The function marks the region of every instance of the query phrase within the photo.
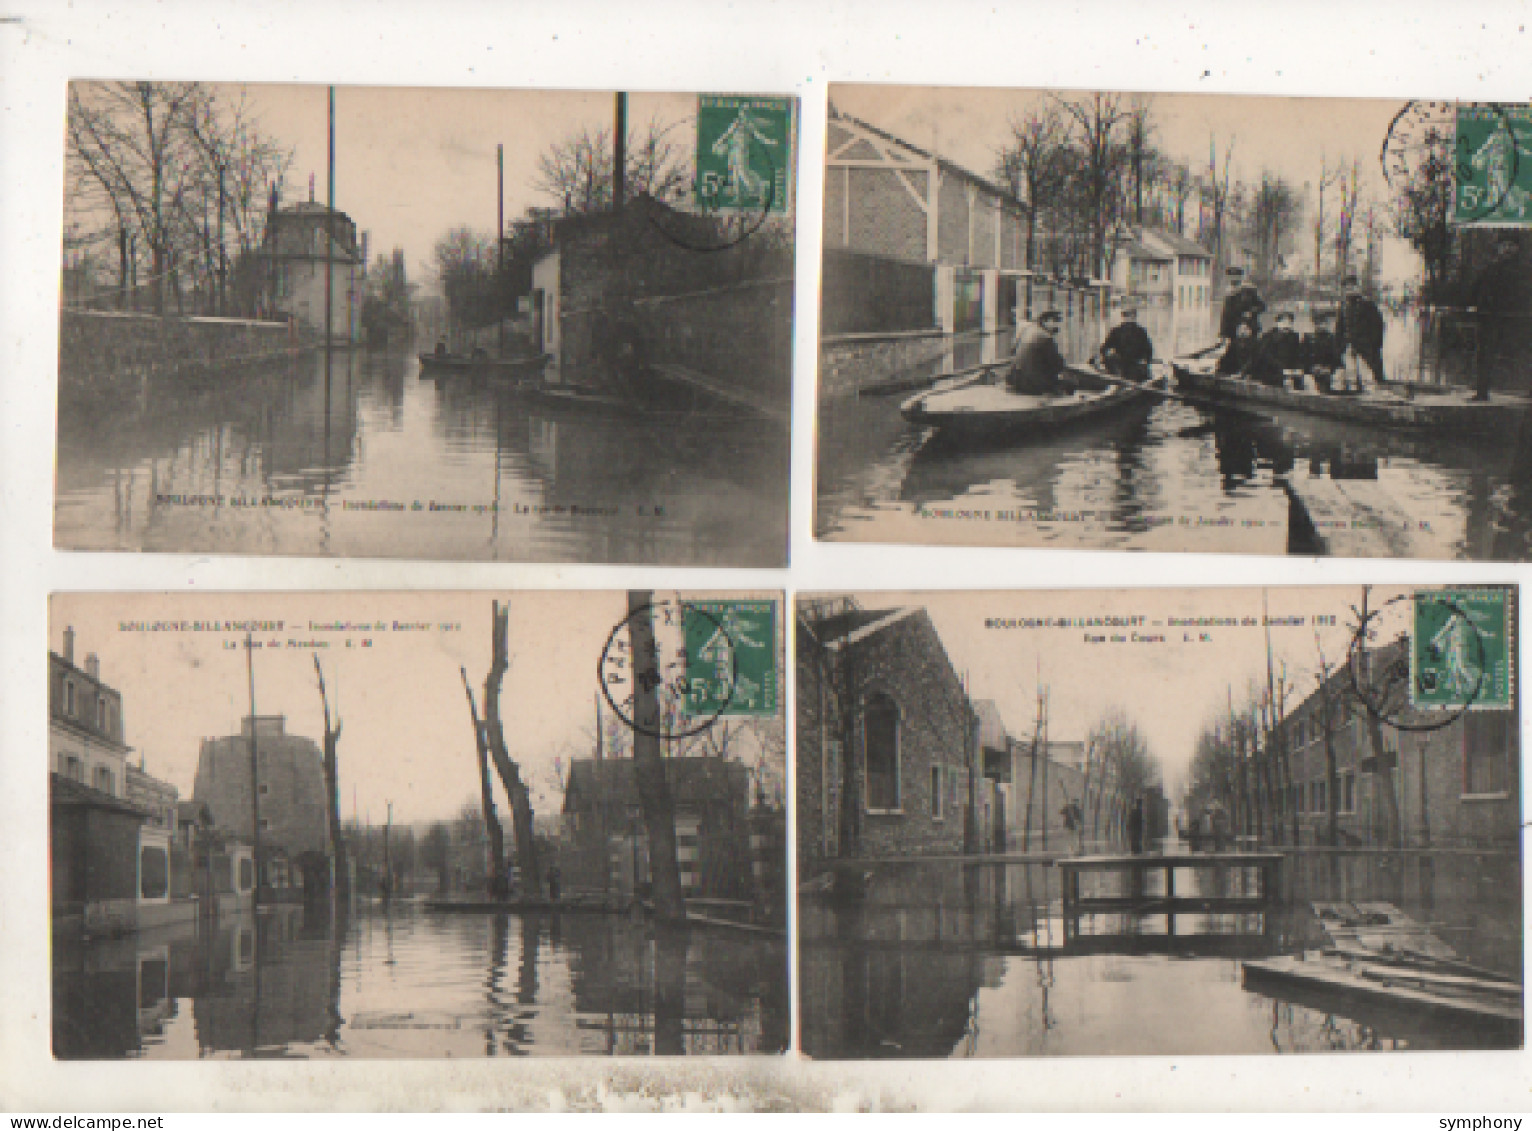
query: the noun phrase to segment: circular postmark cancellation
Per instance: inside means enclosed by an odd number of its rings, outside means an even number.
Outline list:
[[[788,198],[786,179],[793,147],[792,112],[790,100],[703,96],[697,119],[696,176],[691,187],[697,211],[650,212],[649,220],[667,239],[688,250],[705,253],[725,251],[746,241],[763,228],[773,212],[785,212]]]
[[[1510,110],[1521,109],[1496,103],[1437,101],[1412,101],[1405,104],[1391,121],[1379,158],[1388,186],[1399,194],[1429,192],[1432,185],[1451,184],[1451,200],[1447,207],[1448,218],[1455,223],[1493,222],[1522,189],[1517,185],[1520,172],[1520,145]]]
[[[624,724],[634,731],[662,739],[680,739],[711,727],[730,707],[739,678],[739,653],[722,619],[703,607],[675,599],[662,599],[631,610],[610,632],[599,659],[597,675],[603,697]],[[641,701],[641,694],[654,696],[651,707]]]
[[[1347,667],[1352,692],[1370,716],[1398,731],[1424,732],[1447,728],[1470,710],[1512,708],[1515,682],[1511,670],[1509,591],[1501,588],[1477,589],[1424,590],[1394,598],[1358,617],[1358,626],[1348,650]],[[1409,625],[1390,641],[1379,643],[1382,623],[1408,611]]]

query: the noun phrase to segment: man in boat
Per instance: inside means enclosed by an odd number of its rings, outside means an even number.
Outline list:
[[[1261,298],[1253,281],[1236,268],[1231,270],[1231,276],[1239,278],[1240,282],[1225,298],[1220,317],[1219,339],[1231,342],[1235,337],[1241,322],[1250,321],[1255,335],[1260,336],[1260,316],[1267,306]]]
[[[1510,378],[1516,366],[1525,366],[1532,351],[1532,287],[1527,276],[1532,272],[1521,260],[1520,245],[1515,235],[1505,231],[1497,238],[1494,258],[1478,277],[1472,291],[1472,302],[1477,314],[1479,351],[1474,400],[1487,401],[1496,377]]]
[[[1343,297],[1336,328],[1336,336],[1344,349],[1348,347],[1360,362],[1365,362],[1377,384],[1384,384],[1385,378],[1381,349],[1384,338],[1384,321],[1378,306],[1361,292],[1356,275],[1347,275],[1343,287]]]
[[[1228,376],[1248,376],[1254,363],[1257,346],[1255,323],[1251,318],[1241,320],[1233,330],[1233,335],[1218,362],[1217,373]]]
[[[1286,371],[1300,369],[1300,340],[1294,329],[1294,314],[1289,311],[1283,311],[1276,316],[1275,325],[1258,339],[1251,368],[1252,376],[1263,384],[1274,387],[1285,387]]]
[[[1005,381],[1012,392],[1033,396],[1056,396],[1073,391],[1073,384],[1063,379],[1067,365],[1056,340],[1063,321],[1060,311],[1050,309],[1042,313],[1035,322],[1025,322],[1018,326],[1012,360]]]
[[[1337,392],[1332,386],[1332,376],[1343,368],[1342,349],[1333,331],[1334,313],[1328,310],[1315,310],[1312,315],[1314,330],[1303,337],[1301,343],[1301,367],[1312,375],[1318,391],[1324,394]]]
[[[1103,369],[1113,375],[1141,382],[1148,380],[1150,363],[1153,357],[1153,344],[1147,331],[1136,321],[1137,309],[1129,305],[1122,310],[1120,323],[1111,329],[1102,343],[1100,358]]]

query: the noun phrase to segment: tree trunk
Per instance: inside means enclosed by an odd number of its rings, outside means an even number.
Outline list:
[[[656,916],[663,922],[684,922],[685,911],[679,876],[674,812],[659,738],[660,710],[658,695],[659,669],[649,591],[630,591],[628,595],[628,627],[632,649],[634,745],[633,759],[637,790],[648,837],[652,891]]]
[[[1399,807],[1394,788],[1391,768],[1384,745],[1381,724],[1377,716],[1370,709],[1367,714],[1367,728],[1376,768],[1374,774],[1375,778],[1380,784],[1385,801],[1383,818],[1384,822],[1381,838],[1385,845],[1392,846],[1398,838],[1399,820]]]
[[[481,813],[490,849],[489,891],[496,894],[504,889],[501,883],[505,866],[504,839],[503,830],[496,812],[490,775],[487,731],[480,719],[465,668],[460,668],[474,729],[481,790]]]
[[[528,789],[522,781],[516,763],[508,756],[499,711],[499,698],[503,677],[508,668],[508,611],[495,602],[493,609],[493,662],[484,687],[484,729],[489,750],[511,804],[518,865],[524,890],[542,894],[542,882],[533,830],[533,818]]]

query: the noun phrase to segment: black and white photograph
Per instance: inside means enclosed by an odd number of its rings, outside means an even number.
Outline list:
[[[48,785],[53,1056],[65,1060],[742,1056],[781,1053],[788,1045],[786,746],[781,688],[780,594],[519,591],[499,599],[488,593],[70,595],[54,598],[49,652]]]
[[[466,560],[772,566],[786,564],[796,98],[731,94],[655,94],[75,81],[68,86],[54,543],[62,549]]]
[[[829,541],[1522,561],[1532,556],[1532,473],[1528,428],[1532,365],[1532,108],[1519,104],[834,84],[828,93],[814,535]]]
[[[1520,741],[1515,588],[1351,588],[818,593],[797,599],[795,776],[801,1050],[814,1059],[1274,1055],[1353,1051],[1521,1049],[1524,1036]]]

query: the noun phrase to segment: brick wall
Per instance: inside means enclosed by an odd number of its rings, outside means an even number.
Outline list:
[[[849,172],[850,198],[850,250],[911,262],[927,262],[927,213],[910,193],[893,170],[853,167]],[[923,200],[928,198],[929,172],[903,170],[903,177]],[[837,171],[832,169],[826,176],[833,178]]]
[[[865,803],[865,738],[859,712],[854,738],[858,789],[863,792],[860,854],[870,857],[898,857],[955,853],[963,851],[963,807],[967,797],[965,740],[966,696],[927,614],[917,611],[849,647],[832,662],[841,665],[850,662],[862,704],[875,695],[888,696],[898,710],[899,805],[896,812],[868,812]],[[805,642],[798,648],[799,682],[796,754],[799,862],[807,875],[826,858],[826,811],[832,831],[838,827],[841,777],[837,755],[831,754],[829,780],[825,781],[825,739],[838,746],[841,729],[833,693],[821,697],[823,676],[814,646]],[[932,813],[932,766],[941,771],[943,795],[940,815]],[[839,855],[838,837],[831,833],[831,854]]]
[[[949,173],[943,173],[940,178],[938,193],[938,260],[947,264],[963,264],[969,262],[969,203],[968,182]]]
[[[845,334],[896,333],[929,330],[936,327],[934,303],[934,269],[926,263],[917,264],[827,247],[824,251],[821,278],[821,337]]]
[[[60,401],[119,391],[138,378],[290,356],[298,345],[287,323],[230,319],[157,317],[152,315],[64,310],[61,315],[60,344]]]

